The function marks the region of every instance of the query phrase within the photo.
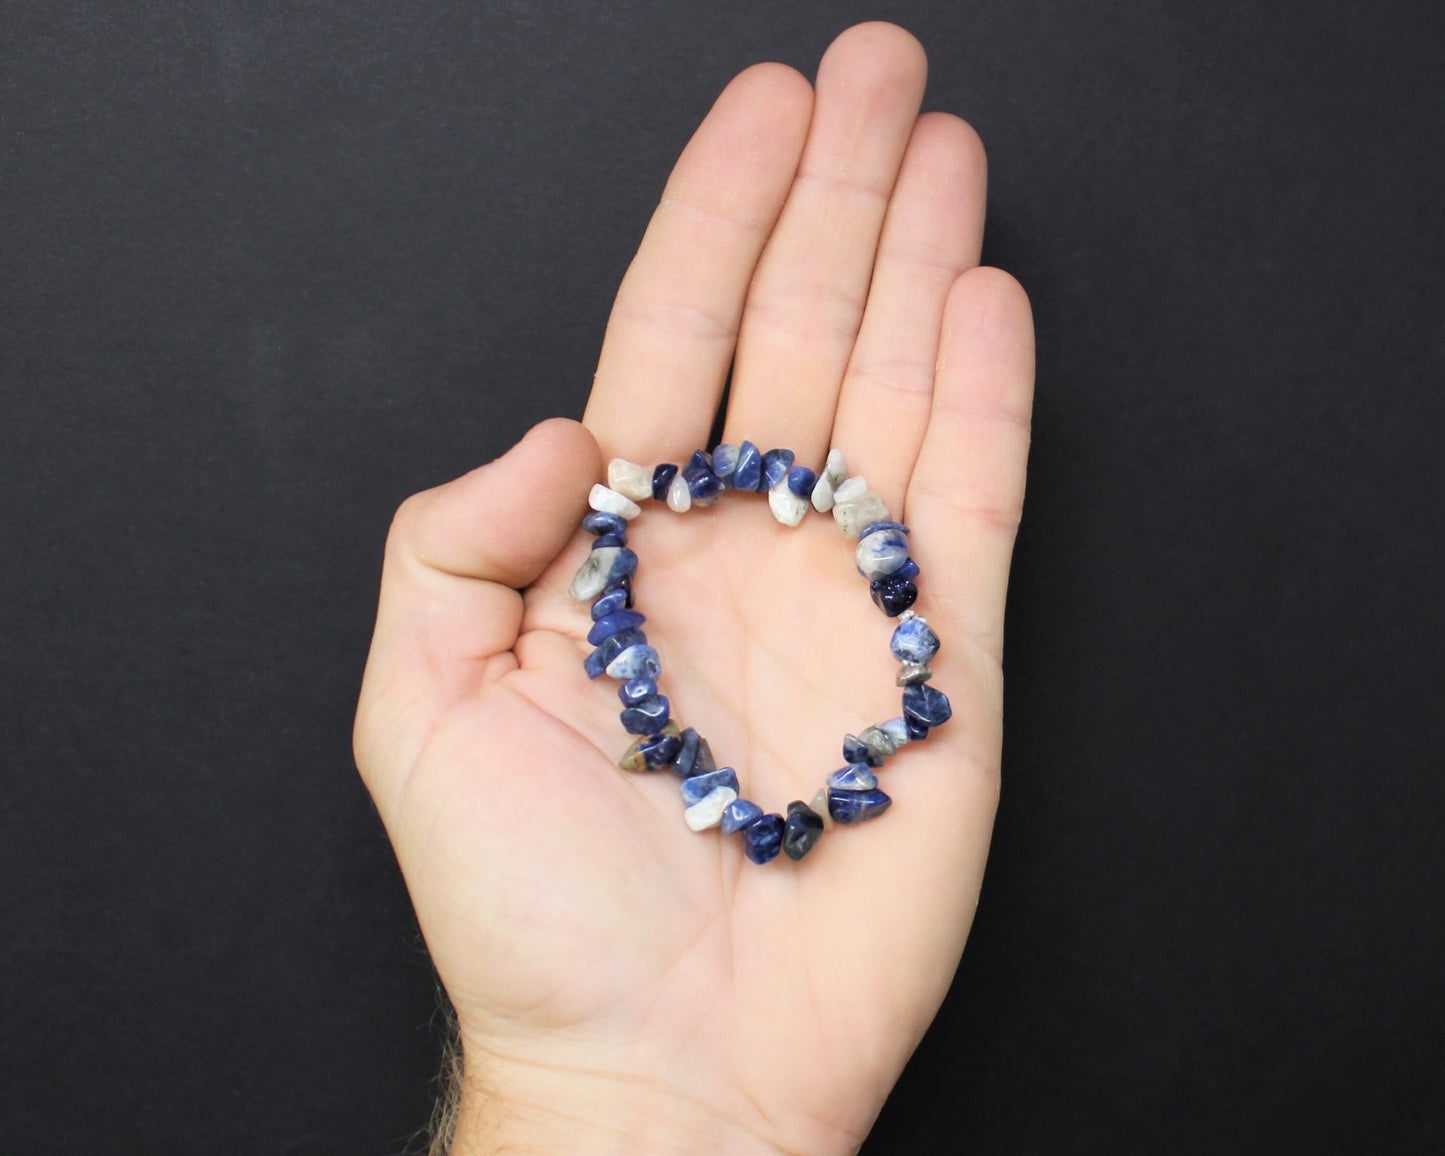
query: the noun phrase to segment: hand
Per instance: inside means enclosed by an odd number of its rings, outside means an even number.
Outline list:
[[[856,1150],[949,987],[975,910],[999,785],[1002,625],[1008,567],[1023,494],[1033,370],[1028,300],[1008,275],[979,266],[986,162],[974,131],[948,114],[917,115],[927,69],[921,46],[898,27],[869,23],[842,33],[820,62],[816,94],[798,73],[775,63],[747,69],[728,86],[683,153],[616,299],[584,423],[545,421],[502,459],[403,504],[389,537],[378,619],[355,729],[357,761],[391,836],[436,966],[458,1013],[467,1078],[456,1151],[847,1153]],[[955,718],[889,763],[884,784],[895,804],[879,821],[828,832],[802,862],[747,863],[738,837],[687,829],[674,776],[625,773],[616,683],[584,677],[588,613],[566,590],[589,545],[577,524],[607,458],[680,463],[706,442],[731,362],[735,369],[723,440],[789,448],[816,469],[833,445],[912,528],[922,611],[944,641],[932,684],[951,696]],[[812,514],[795,530],[776,524],[764,498],[726,494],[715,508],[678,515],[651,503],[629,532],[640,562],[635,588],[675,717],[698,730],[766,812],[809,798],[840,761],[841,736],[899,713],[887,621],[873,605],[833,518]]]

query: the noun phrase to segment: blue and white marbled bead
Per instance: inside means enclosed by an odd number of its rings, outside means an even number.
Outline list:
[[[592,550],[577,572],[569,590],[571,597],[578,601],[589,601],[607,589],[635,572],[638,560],[636,554],[626,547],[610,546]]]
[[[670,714],[670,704],[666,696],[656,695],[634,706],[628,707],[621,712],[621,721],[624,729],[629,733],[637,735],[649,735],[658,733],[667,722]]]
[[[890,642],[890,650],[895,659],[901,662],[925,666],[940,650],[940,640],[924,617],[906,611],[903,619],[895,629]]]
[[[876,789],[853,791],[829,789],[828,801],[830,814],[835,822],[846,825],[854,824],[878,817],[891,806],[891,798],[881,790]]]
[[[724,835],[730,835],[744,828],[763,816],[763,811],[756,803],[739,797],[728,805],[721,820],[721,830]]]
[[[680,781],[680,789],[685,802],[689,805],[697,802],[713,789],[722,786],[727,786],[736,791],[740,788],[735,770],[730,767],[723,767],[718,769],[695,774]]]
[[[739,448],[733,445],[725,444],[719,444],[712,450],[712,472],[726,487],[730,486],[739,454]]]
[[[885,527],[860,537],[855,553],[855,561],[860,574],[871,581],[884,578],[898,571],[908,560],[909,542],[904,530],[891,527]]]
[[[606,667],[606,674],[614,679],[627,680],[640,677],[656,679],[660,676],[661,670],[659,658],[655,649],[645,644],[637,644],[622,650]]]
[[[593,511],[586,515],[582,521],[582,528],[589,533],[595,535],[603,535],[616,532],[625,532],[628,522],[618,515]]]
[[[722,493],[724,488],[722,483],[711,470],[690,464],[681,475],[686,482],[691,503],[704,509],[714,504]],[[699,451],[693,455],[695,459],[703,451]]]
[[[702,831],[718,825],[729,805],[737,799],[737,790],[724,785],[715,788],[702,798],[685,809],[684,816],[687,825],[694,831]]]
[[[669,463],[664,463],[656,466],[653,472],[651,485],[653,499],[660,502],[665,502],[671,485],[679,470],[677,465]]]
[[[926,684],[917,684],[906,687],[903,694],[903,709],[905,718],[929,728],[941,725],[951,718],[951,704],[944,693]]]
[[[869,790],[877,787],[878,780],[874,772],[867,764],[861,762],[850,764],[830,774],[826,781],[826,785],[830,790],[835,789],[848,791]]]
[[[770,813],[762,816],[741,830],[745,853],[748,859],[757,864],[765,864],[776,857],[781,849],[785,821],[782,815],[775,813]]]
[[[795,455],[790,449],[772,449],[763,454],[762,467],[762,479],[759,489],[770,490],[785,480],[794,463]]]
[[[625,609],[613,612],[595,621],[587,636],[587,641],[594,646],[599,646],[607,638],[624,630],[633,630],[642,626],[646,620],[645,616],[638,611]]]
[[[885,758],[857,736],[849,734],[844,737],[842,748],[842,756],[845,762],[852,764],[856,763],[863,764],[873,767],[881,767]]]
[[[756,491],[761,487],[763,456],[755,444],[745,440],[740,445],[732,477],[732,485],[739,490]]]
[[[589,678],[596,679],[606,672],[606,668],[626,649],[646,643],[646,635],[640,630],[635,629],[621,631],[608,637],[584,659],[584,668]]]
[[[875,729],[885,734],[893,742],[895,749],[901,747],[911,741],[905,717],[899,716],[876,724]]]

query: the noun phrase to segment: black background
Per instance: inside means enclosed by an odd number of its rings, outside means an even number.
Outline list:
[[[881,3],[68,3],[22,0],[0,14],[0,863],[0,1152],[398,1153],[426,1116],[437,1049],[430,972],[388,844],[351,764],[349,734],[389,516],[400,499],[493,457],[545,415],[580,415],[611,297],[675,155],[730,75],[761,58],[812,69],[830,38],[858,18],[890,17],[919,34],[933,60],[927,104],[969,117],[990,149],[991,203],[985,258],[1020,277],[1037,311],[1039,382],[1029,495],[1010,601],[1004,803],[975,932],[950,997],[886,1108],[865,1153],[1439,1151],[1445,1146],[1442,884],[1442,345],[1442,23],[1437,3]]]

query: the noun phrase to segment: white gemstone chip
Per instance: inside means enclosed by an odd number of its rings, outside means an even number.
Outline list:
[[[777,521],[784,525],[794,527],[800,524],[808,510],[808,500],[791,492],[785,479],[767,492],[770,509]]]
[[[569,589],[569,594],[574,600],[584,602],[597,597],[605,589],[613,567],[621,553],[621,547],[603,547],[591,551],[578,570]]]
[[[847,468],[845,458],[841,450],[834,448],[829,451],[825,464],[822,476],[827,477],[834,491],[847,477]]]
[[[842,504],[853,500],[867,491],[867,480],[861,475],[849,477],[846,481],[835,485],[834,494],[835,504]]]
[[[833,830],[834,822],[829,809],[827,788],[818,789],[809,804],[810,808],[822,818],[825,830]]]
[[[692,502],[689,486],[680,472],[675,476],[669,486],[666,499],[668,507],[676,513],[685,513],[690,509]]]
[[[726,786],[718,786],[696,803],[685,809],[684,817],[689,827],[695,831],[702,831],[718,825],[726,808],[739,796],[733,788]]]
[[[865,490],[845,502],[840,497],[835,503],[832,513],[844,537],[848,539],[857,539],[863,528],[872,522],[890,520],[890,514],[882,498],[872,491]],[[859,479],[849,479],[849,484]]]
[[[834,486],[830,477],[826,473],[818,477],[811,495],[811,502],[814,508],[820,513],[825,513],[831,510],[834,504]]]
[[[640,507],[623,494],[599,483],[594,485],[589,494],[589,506],[599,512],[615,514],[629,521],[641,513]]]
[[[613,458],[609,464],[607,476],[609,487],[637,503],[652,498],[652,472],[645,467],[621,458]]]

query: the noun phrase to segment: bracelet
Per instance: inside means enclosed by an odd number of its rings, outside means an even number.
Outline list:
[[[607,468],[608,485],[593,485],[582,528],[596,537],[568,592],[579,602],[592,601],[588,643],[595,647],[582,664],[590,679],[604,674],[621,681],[622,727],[637,737],[618,763],[626,771],[651,772],[667,768],[680,778],[686,823],[696,832],[719,826],[724,835],[740,833],[746,855],[753,863],[766,864],[781,852],[799,861],[834,824],[851,825],[877,817],[890,807],[891,797],[879,789],[875,770],[907,743],[920,740],[952,716],[948,697],[928,684],[940,641],[925,619],[910,609],[917,597],[918,566],[908,555],[909,528],[892,519],[886,505],[861,476],[847,477],[845,455],[833,448],[821,473],[794,463],[794,453],[779,448],[761,454],[752,442],[695,451],[684,467],[665,463],[651,469],[616,457]],[[901,664],[895,682],[903,688],[901,715],[846,736],[841,747],[845,766],[829,775],[810,803],[791,801],[785,814],[765,813],[758,804],[742,797],[735,769],[717,766],[707,740],[671,719],[669,699],[658,692],[661,663],[642,630],[646,616],[633,609],[632,583],[639,559],[627,546],[627,524],[641,512],[640,502],[652,499],[679,513],[712,506],[726,491],[766,492],[771,512],[782,525],[798,526],[809,509],[832,514],[845,538],[857,540],[855,559],[859,573],[869,580],[872,599],[889,618],[902,618],[891,637],[890,651]]]

